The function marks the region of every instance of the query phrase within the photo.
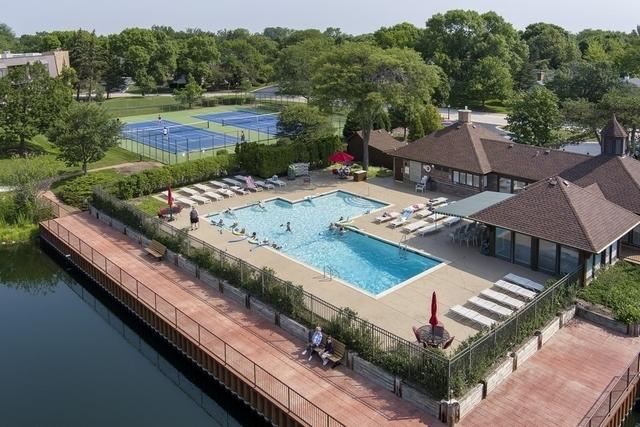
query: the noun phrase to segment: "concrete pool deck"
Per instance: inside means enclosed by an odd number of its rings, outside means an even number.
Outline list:
[[[479,295],[482,290],[492,287],[494,282],[510,272],[543,283],[550,276],[494,258],[482,255],[478,247],[461,245],[451,242],[448,228],[424,237],[408,234],[403,244],[439,259],[444,260],[446,264],[378,298],[374,298],[339,281],[325,278],[321,272],[299,263],[276,251],[262,247],[254,251],[255,246],[239,239],[226,229],[221,235],[218,229],[204,221],[205,215],[243,206],[277,196],[292,201],[316,194],[340,190],[386,202],[392,205],[386,210],[400,211],[410,205],[421,202],[428,198],[444,196],[453,201],[457,198],[445,194],[432,192],[416,193],[413,188],[396,182],[391,178],[376,178],[362,182],[338,180],[327,171],[312,173],[312,185],[304,185],[301,179],[287,182],[285,187],[225,199],[221,201],[198,206],[198,211],[202,219],[200,229],[191,234],[254,265],[273,269],[280,278],[303,286],[305,290],[338,307],[348,307],[356,311],[360,316],[385,329],[409,340],[414,340],[411,327],[425,325],[429,319],[431,294],[435,291],[438,298],[439,316],[451,336],[456,336],[452,348],[468,337],[477,333],[480,328],[450,312],[452,306],[466,303],[470,297]],[[374,218],[380,215],[379,211],[355,219],[355,225],[365,232],[398,244],[405,235],[400,228],[392,229],[386,224],[374,224]],[[172,225],[179,228],[189,227],[188,214],[185,210]],[[175,195],[180,189],[174,189]]]

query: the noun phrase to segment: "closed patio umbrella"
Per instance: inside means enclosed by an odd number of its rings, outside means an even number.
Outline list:
[[[169,207],[170,219],[168,220],[172,221],[173,219],[173,214],[172,216],[173,210],[173,203],[174,201],[171,188],[171,187],[170,183],[168,186],[167,195],[167,202]]]
[[[431,306],[431,316],[429,320],[429,322],[434,328],[439,322],[437,316],[437,299],[435,291],[434,291],[432,295]]]
[[[333,163],[345,163],[350,162],[354,160],[353,156],[347,153],[342,151],[338,151],[329,157],[329,161]]]

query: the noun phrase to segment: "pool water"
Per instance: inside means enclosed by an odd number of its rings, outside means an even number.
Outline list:
[[[441,262],[412,251],[402,250],[397,246],[356,231],[347,229],[343,234],[328,229],[329,224],[343,218],[353,218],[389,205],[342,191],[338,191],[292,203],[282,199],[275,199],[264,203],[265,209],[260,208],[257,204],[237,209],[231,214],[222,214],[225,224],[229,227],[234,221],[250,235],[255,232],[260,240],[267,239],[281,247],[281,252],[320,271],[330,267],[334,276],[371,294],[377,295],[439,264]],[[209,217],[212,223],[220,219],[219,213]],[[286,222],[291,222],[291,233],[286,230]]]

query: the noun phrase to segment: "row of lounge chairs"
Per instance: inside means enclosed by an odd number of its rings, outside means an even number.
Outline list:
[[[498,288],[501,292],[491,289],[486,289],[481,291],[479,296],[472,296],[467,302],[475,307],[477,307],[501,319],[511,316],[513,312],[524,307],[527,301],[535,298],[537,293],[545,289],[543,285],[526,278],[510,273],[494,283],[494,286]],[[486,327],[490,327],[499,321],[473,309],[465,307],[461,305],[451,306],[451,311],[468,320]],[[508,293],[517,296],[516,298],[507,294]]]
[[[454,217],[448,217],[434,212],[435,207],[447,206],[447,199],[442,197],[428,200],[426,204],[418,203],[405,208],[402,213],[396,212],[385,212],[373,221],[379,224],[389,222],[389,226],[392,228],[403,226],[402,231],[409,233],[415,233],[419,235],[425,235],[438,230],[442,226],[450,226],[460,221],[460,218]],[[416,216],[419,220],[412,223],[407,223],[412,216]]]

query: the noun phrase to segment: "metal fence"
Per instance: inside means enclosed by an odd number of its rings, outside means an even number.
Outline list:
[[[579,427],[596,427],[602,425],[604,421],[608,418],[617,405],[620,400],[628,397],[627,389],[635,382],[637,382],[640,375],[640,352],[630,364],[622,375],[614,377],[600,397],[580,423]]]
[[[107,275],[120,286],[126,290],[180,332],[195,342],[210,355],[253,387],[279,404],[306,424],[314,426],[344,426],[341,423],[260,366],[246,357],[239,351],[155,292],[143,283],[98,252],[93,247],[56,221],[48,220],[42,223],[48,231],[57,237]]]

